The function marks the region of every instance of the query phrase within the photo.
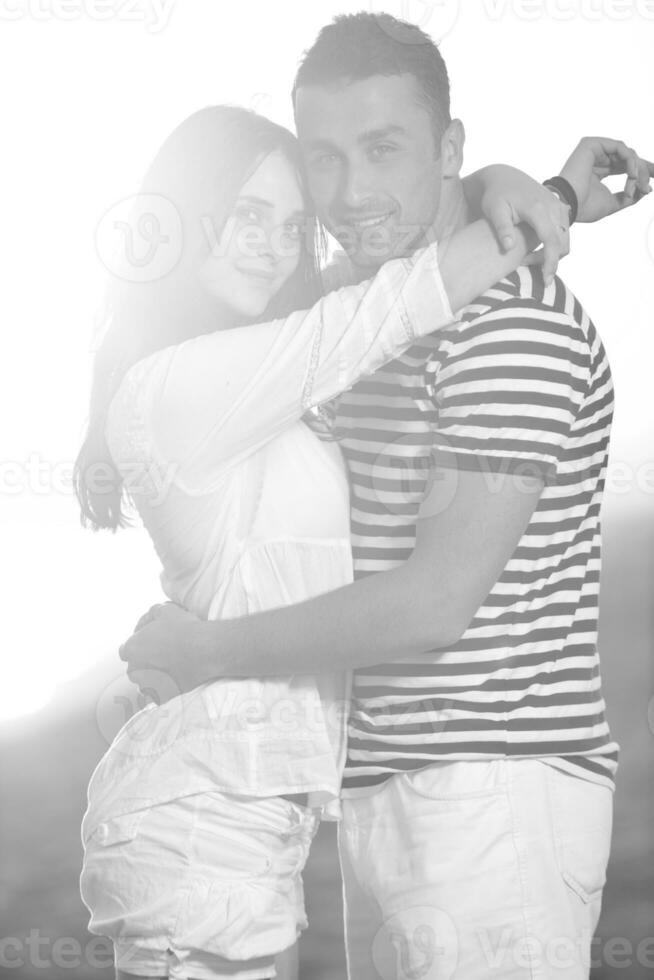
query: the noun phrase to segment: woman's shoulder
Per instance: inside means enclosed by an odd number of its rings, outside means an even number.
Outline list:
[[[105,434],[109,449],[115,460],[128,458],[133,459],[142,458],[150,455],[148,415],[152,394],[152,381],[162,364],[167,348],[155,352],[137,361],[127,369],[117,385],[108,407]]]

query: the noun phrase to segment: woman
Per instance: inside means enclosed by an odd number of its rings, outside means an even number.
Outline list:
[[[335,292],[318,302],[316,249],[301,246],[306,227],[313,231],[296,140],[286,130],[245,110],[215,106],[192,115],[168,138],[151,167],[142,190],[166,196],[181,214],[185,245],[181,262],[169,277],[147,284],[121,284],[112,297],[110,326],[96,360],[89,431],[77,463],[77,488],[84,518],[96,528],[123,526],[123,477],[129,474],[130,492],[162,562],[166,595],[202,618],[230,618],[305,599],[351,581],[348,488],[339,450],[303,423],[301,416],[353,385],[421,337],[453,321],[452,313],[521,263],[526,242],[501,255],[488,226],[480,221],[451,237],[446,250],[435,245],[386,264],[372,281]],[[261,681],[254,678],[215,682],[138,713],[125,725],[93,774],[82,831],[85,854],[80,890],[91,915],[90,930],[113,938],[118,977],[272,978],[275,956],[293,945],[305,922],[301,874],[321,810],[336,805],[344,756],[348,677],[323,675]],[[106,481],[107,466],[114,475],[110,491],[93,484],[98,471]]]

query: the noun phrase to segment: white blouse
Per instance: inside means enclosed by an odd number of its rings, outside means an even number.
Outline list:
[[[388,262],[372,280],[331,293],[310,309],[277,321],[203,335],[155,353],[129,369],[109,409],[107,440],[163,565],[162,584],[167,597],[204,619],[238,617],[298,602],[351,582],[348,482],[338,446],[323,441],[300,420],[308,408],[327,401],[402,352],[417,339],[454,320],[438,268],[435,244],[409,258]],[[308,792],[314,806],[338,798],[345,752],[349,675],[326,673],[316,676],[222,679],[138,712],[122,729],[92,775],[83,834],[88,836],[100,820],[207,789],[259,797]]]

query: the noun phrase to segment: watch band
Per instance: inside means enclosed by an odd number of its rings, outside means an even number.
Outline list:
[[[560,176],[555,176],[544,181],[543,185],[547,187],[555,193],[560,199],[565,204],[570,208],[570,226],[576,220],[578,212],[578,199],[575,191],[571,184],[564,178]]]

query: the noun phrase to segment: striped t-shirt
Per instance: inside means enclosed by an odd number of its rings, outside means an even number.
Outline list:
[[[611,375],[604,348],[587,313],[559,279],[545,289],[540,272],[524,266],[463,310],[457,325],[418,344],[345,394],[338,405],[337,432],[348,463],[351,486],[351,526],[356,578],[390,569],[408,558],[414,548],[417,516],[432,466],[434,479],[455,481],[457,468],[482,471],[490,488],[508,472],[542,473],[544,489],[527,529],[501,575],[458,644],[412,659],[363,668],[355,671],[344,793],[364,792],[398,772],[419,768],[437,760],[538,757],[583,777],[612,785],[619,749],[611,739],[604,712],[597,645],[600,562],[600,506],[605,477],[613,401]]]

